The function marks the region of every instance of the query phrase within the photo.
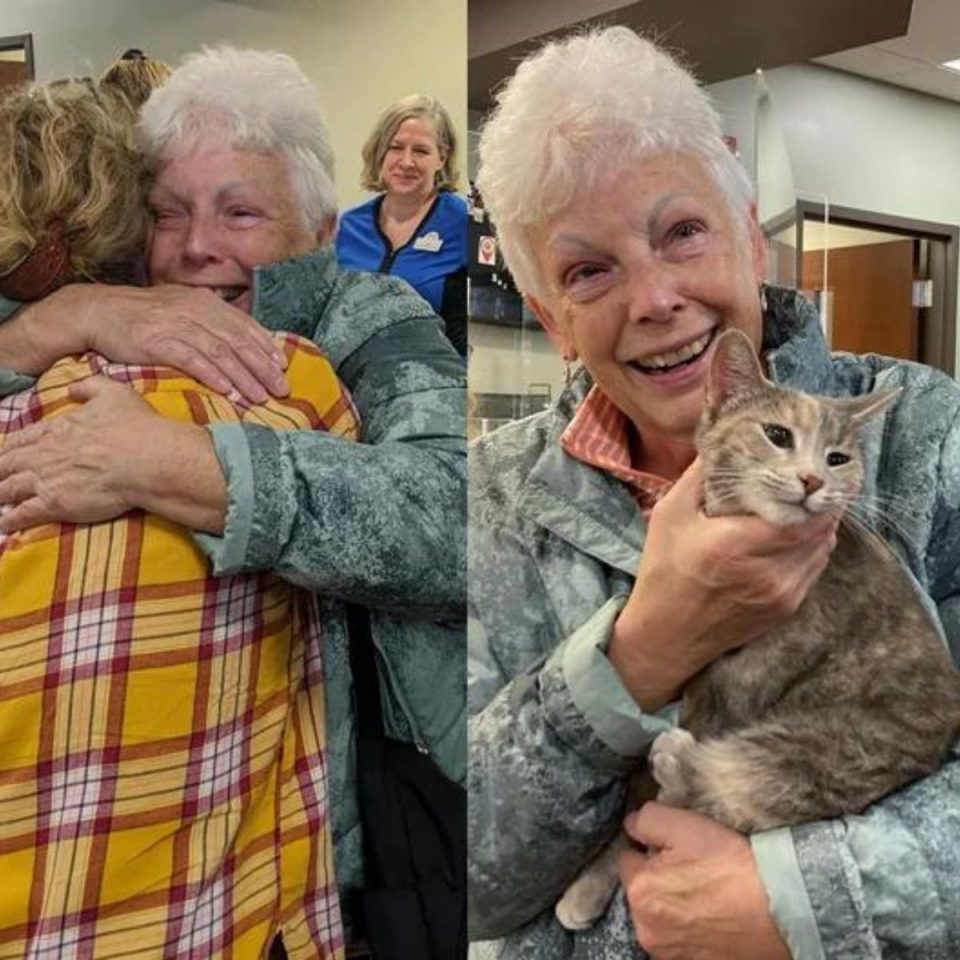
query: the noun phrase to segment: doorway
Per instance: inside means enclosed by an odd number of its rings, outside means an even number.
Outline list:
[[[872,352],[921,362],[955,375],[958,228],[948,225],[900,218],[847,208],[838,208],[801,200],[797,210],[796,285],[818,304],[830,349],[864,353]]]

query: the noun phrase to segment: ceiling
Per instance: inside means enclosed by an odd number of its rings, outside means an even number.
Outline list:
[[[950,99],[960,101],[960,73],[941,66],[944,61],[960,59],[960,2],[956,0],[915,0],[907,34],[816,59],[823,64]]]
[[[751,73],[755,69],[813,60],[826,65],[960,101],[960,74],[939,66],[942,61],[960,57],[960,0],[827,0],[663,0],[643,0],[624,5],[623,0],[469,0],[469,48],[468,96],[470,109],[486,110],[491,102],[489,92],[513,71],[516,62],[546,39],[583,24],[622,24],[657,37],[663,44],[683,50],[700,79],[707,83]]]

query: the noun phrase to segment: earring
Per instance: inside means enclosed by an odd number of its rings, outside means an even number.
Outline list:
[[[759,295],[761,310],[762,313],[766,313],[768,306],[765,283],[759,286]]]
[[[575,371],[572,364],[577,360],[577,356],[575,352],[571,355],[564,351],[562,357],[564,364],[564,388],[569,387],[572,382],[575,375]]]

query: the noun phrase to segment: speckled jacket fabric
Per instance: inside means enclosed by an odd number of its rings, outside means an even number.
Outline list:
[[[677,712],[645,717],[620,684],[603,653],[614,620],[631,585],[645,539],[645,522],[622,483],[565,455],[557,441],[589,385],[581,376],[551,409],[482,437],[471,449],[469,654],[468,658],[471,932],[476,957],[503,960],[621,960],[646,956],[636,943],[622,891],[595,929],[575,934],[563,930],[553,918],[552,905],[571,878],[620,823],[626,774]],[[776,919],[797,960],[946,960],[960,957],[960,752],[940,772],[874,805],[864,815],[785,829],[752,838]],[[773,379],[813,393],[856,396],[877,387],[903,386],[903,396],[866,438],[867,496],[907,498],[896,519],[901,532],[880,528],[936,608],[955,658],[960,655],[960,387],[940,372],[883,357],[828,354],[814,309],[793,292],[769,288],[763,347]]]
[[[257,270],[253,313],[266,328],[298,332],[319,344],[350,391],[361,417],[362,442],[352,444],[326,434],[301,432],[294,437],[263,429],[245,430],[253,467],[254,512],[244,569],[268,569],[318,592],[323,624],[333,821],[338,882],[343,891],[362,883],[361,839],[353,786],[354,743],[347,641],[342,600],[356,601],[370,607],[386,723],[393,735],[423,744],[449,776],[463,783],[466,763],[465,646],[466,545],[465,366],[443,335],[439,318],[406,283],[395,278],[339,270],[333,251],[326,250]]]

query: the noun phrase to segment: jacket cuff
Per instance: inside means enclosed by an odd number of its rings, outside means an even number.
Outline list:
[[[215,575],[232,573],[249,568],[247,557],[253,524],[254,506],[254,492],[253,471],[250,449],[244,429],[239,424],[220,424],[208,426],[220,465],[227,483],[228,507],[225,522],[224,533],[220,536],[194,531],[194,539],[211,560]]]
[[[792,836],[789,828],[778,828],[750,836],[750,840],[758,870],[767,893],[773,918],[791,953],[792,960],[825,960],[815,915],[806,890],[794,847]]]
[[[626,689],[605,653],[615,620],[626,601],[626,597],[613,597],[567,639],[548,660],[544,668],[543,697],[551,722],[566,740],[593,765],[610,773],[622,774],[632,769],[657,736],[675,725],[675,705],[670,705],[655,715],[645,714]]]
[[[30,389],[36,382],[36,378],[23,374],[16,373],[15,371],[5,368],[0,368],[0,397],[4,397],[25,390]]]
[[[859,869],[847,843],[844,820],[837,819],[797,825],[792,830],[796,858],[819,933],[823,954],[829,957],[854,957],[866,960],[880,960],[880,950],[869,920]]]
[[[0,322],[4,321],[13,315],[24,303],[14,300],[0,294]]]

